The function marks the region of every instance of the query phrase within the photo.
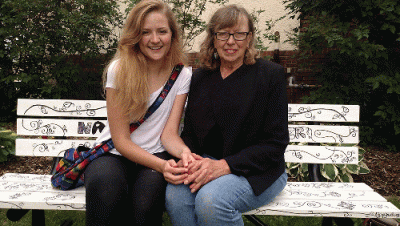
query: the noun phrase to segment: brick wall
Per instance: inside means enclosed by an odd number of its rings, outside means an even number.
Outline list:
[[[265,57],[281,65],[285,68],[285,74],[287,81],[287,87],[288,103],[299,103],[302,97],[309,94],[309,93],[317,88],[317,82],[313,76],[311,70],[305,69],[299,70],[298,67],[299,62],[293,57],[295,53],[294,51],[282,51],[277,50],[273,51],[265,51],[260,54],[261,57]],[[192,66],[194,70],[199,67],[198,53],[189,53],[188,56],[189,65]],[[321,59],[317,57],[315,60],[315,64]],[[289,82],[292,81],[292,83]]]

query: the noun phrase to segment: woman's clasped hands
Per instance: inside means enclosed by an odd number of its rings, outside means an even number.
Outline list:
[[[220,177],[231,173],[229,166],[224,159],[218,160],[200,156],[194,153],[182,153],[181,160],[176,163],[174,160],[168,160],[168,170],[164,172],[164,176],[167,181],[172,184],[180,184],[184,183],[190,187],[192,193],[196,192],[203,186],[211,181]]]

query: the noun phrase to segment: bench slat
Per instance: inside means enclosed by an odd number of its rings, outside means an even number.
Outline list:
[[[295,142],[318,143],[331,143],[354,144],[359,144],[359,130],[357,126],[336,126],[314,125],[288,125],[289,132],[290,142]]]
[[[364,183],[359,182],[353,183],[348,182],[344,183],[332,182],[288,182],[286,188],[294,190],[304,190],[321,191],[325,192],[326,191],[336,191],[340,190],[355,191],[373,191],[373,189],[366,184]]]
[[[60,210],[86,210],[85,194],[81,193],[72,193],[50,192],[31,192],[27,191],[19,192],[1,191],[0,194],[0,208],[11,209],[27,209]]]
[[[32,182],[2,182],[0,185],[0,191],[21,192],[51,192],[55,193],[59,192],[65,194],[75,194],[80,193],[84,194],[85,192],[85,188],[83,187],[68,191],[60,191],[53,188],[50,183],[50,178],[48,183]]]
[[[20,138],[16,140],[16,156],[44,156],[59,157],[63,157],[64,151],[70,148],[75,148],[79,146],[94,147],[95,140],[79,140],[57,139],[26,139]]]
[[[106,105],[106,101],[102,100],[71,100],[49,99],[18,99],[17,115],[22,116],[35,116],[58,117],[107,117]]]
[[[338,217],[361,218],[400,218],[400,212],[392,203],[388,202],[358,201],[334,200],[315,200],[311,199],[303,200],[291,200],[277,197],[277,198],[267,205],[245,213],[243,215],[272,215],[293,216],[316,217]]]
[[[339,190],[360,191],[373,191],[373,189],[364,183],[348,183],[326,182],[288,182],[286,188],[294,190],[302,190],[325,191],[335,191]],[[35,183],[50,184],[51,175],[26,174],[14,173],[6,173],[0,177],[0,183],[7,182],[22,182]],[[80,188],[72,190],[75,191]]]
[[[358,147],[345,147],[339,146],[335,147],[331,146],[317,146],[295,145],[289,145],[286,150],[285,155],[285,162],[308,163],[327,163],[350,164],[358,164]],[[20,139],[22,138],[16,140],[16,156],[43,156],[62,157],[65,150],[74,147],[80,146],[93,147],[95,140],[80,140],[46,139]]]
[[[51,192],[74,193],[85,193],[84,187],[77,188],[69,191],[63,191],[53,188],[50,181],[51,175],[26,174],[11,173],[7,173],[0,177],[0,191],[13,191],[17,192],[21,191],[38,192]]]
[[[384,202],[387,200],[376,192],[370,191],[343,191],[339,190],[337,191],[318,191],[298,190],[284,189],[279,195],[286,200],[287,199],[305,200],[312,199],[317,200],[338,199],[352,201],[365,201],[367,200]]]
[[[41,119],[19,118],[17,121],[17,135],[40,136],[61,136],[88,137],[98,137],[101,133],[105,126],[107,122],[106,120],[102,120],[70,119],[67,120],[63,119]]]
[[[332,163],[339,164],[358,164],[358,147],[329,146],[318,146],[296,145],[288,145],[285,152],[285,162],[302,163],[316,163],[321,164],[325,163],[332,164]]]
[[[322,122],[359,122],[359,115],[360,109],[358,105],[338,105],[316,104],[289,104],[288,115],[288,120],[294,122],[300,121],[311,122],[315,121]]]
[[[102,100],[78,100],[56,99],[18,99],[17,115],[22,116],[35,116],[58,117],[107,117],[106,108],[106,101]],[[308,122],[313,121],[336,122],[359,122],[359,105],[338,105],[316,104],[288,104],[289,110],[288,117],[289,121],[306,121]]]

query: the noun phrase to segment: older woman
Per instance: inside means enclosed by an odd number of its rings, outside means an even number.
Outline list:
[[[286,184],[287,178],[285,171],[284,152],[288,143],[287,112],[287,100],[283,67],[269,61],[256,58],[254,27],[252,19],[245,9],[234,5],[220,8],[212,17],[208,25],[206,38],[201,47],[201,59],[202,67],[195,71],[192,79],[185,119],[184,130],[181,136],[185,143],[190,149],[196,159],[188,164],[188,175],[183,184],[167,186],[166,207],[173,225],[243,225],[242,213],[267,204],[282,191]]]

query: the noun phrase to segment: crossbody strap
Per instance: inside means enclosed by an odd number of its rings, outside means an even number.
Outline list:
[[[148,109],[145,115],[142,119],[137,122],[133,123],[130,124],[130,131],[131,133],[141,125],[151,114],[155,112],[162,103],[164,101],[173,85],[177,79],[184,65],[180,63],[181,64],[176,65],[172,71],[172,72],[169,79],[160,93],[156,99]]]

